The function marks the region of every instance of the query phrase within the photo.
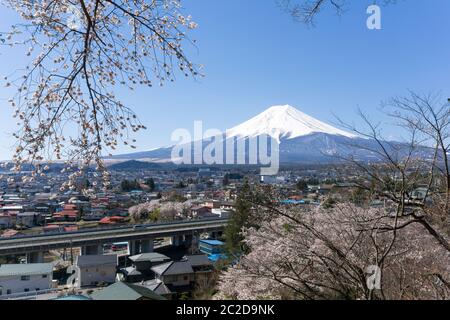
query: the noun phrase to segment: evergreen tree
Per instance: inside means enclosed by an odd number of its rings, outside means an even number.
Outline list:
[[[302,190],[302,191],[306,190],[308,186],[307,182],[303,180],[299,180],[296,185],[297,189]]]
[[[145,184],[149,187],[151,192],[153,192],[155,189],[155,183],[153,178],[148,178],[150,179],[147,179]]]
[[[251,210],[252,206],[248,198],[251,194],[250,186],[246,180],[243,186],[239,193],[235,203],[235,213],[231,215],[230,219],[227,226],[225,230],[226,245],[227,251],[233,254],[238,254],[243,251],[246,251],[242,244],[242,242],[244,239],[241,234],[242,228],[246,227],[250,227],[252,223],[251,218]]]
[[[141,188],[139,182],[136,180],[131,181],[124,179],[121,183],[121,190],[125,192],[128,192],[134,190],[140,190]]]
[[[224,175],[223,182],[223,186],[225,186],[229,185],[230,181],[229,183],[229,175],[228,173]]]

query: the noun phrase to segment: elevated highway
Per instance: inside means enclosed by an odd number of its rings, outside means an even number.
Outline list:
[[[130,255],[142,252],[149,252],[153,250],[153,239],[165,237],[184,237],[192,239],[202,233],[211,233],[223,231],[229,219],[219,218],[216,219],[210,219],[181,221],[142,225],[135,225],[113,228],[100,228],[75,231],[22,236],[0,239],[0,255],[37,254],[37,257],[31,258],[32,262],[40,262],[42,253],[51,250],[75,247],[81,247],[83,254],[99,254],[101,246],[106,243],[123,242],[129,242]]]

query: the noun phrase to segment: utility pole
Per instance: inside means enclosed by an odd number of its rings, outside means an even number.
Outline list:
[[[70,249],[71,261],[72,266],[73,264],[73,251],[72,238],[70,241]]]

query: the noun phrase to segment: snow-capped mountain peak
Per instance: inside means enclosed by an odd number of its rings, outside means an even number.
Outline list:
[[[227,130],[227,137],[253,137],[265,134],[270,136],[279,141],[282,139],[291,139],[316,133],[324,133],[332,135],[338,135],[350,138],[354,138],[358,136],[334,127],[318,120],[308,115],[289,105],[273,106],[249,120],[231,129]]]

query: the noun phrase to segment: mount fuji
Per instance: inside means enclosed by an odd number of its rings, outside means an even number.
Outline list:
[[[279,159],[281,163],[329,163],[338,161],[336,155],[343,156],[351,156],[355,159],[369,161],[378,159],[376,153],[366,151],[377,147],[375,141],[367,139],[334,127],[312,117],[289,105],[279,105],[270,107],[258,115],[226,131],[225,139],[246,140],[264,135],[272,137],[279,145]],[[151,162],[170,162],[173,146],[142,152],[112,156],[109,160],[121,161],[136,160]],[[203,140],[203,149],[211,142]],[[235,147],[234,154],[239,152]],[[356,145],[364,147],[355,148]]]
[[[265,134],[271,136],[279,142],[283,140],[287,140],[310,135],[316,133],[321,133],[331,135],[336,135],[351,138],[356,138],[357,136],[342,130],[335,128],[308,115],[289,105],[283,105],[279,106],[273,106],[251,119],[231,129],[227,130],[227,137],[237,137],[242,138],[259,136]]]

